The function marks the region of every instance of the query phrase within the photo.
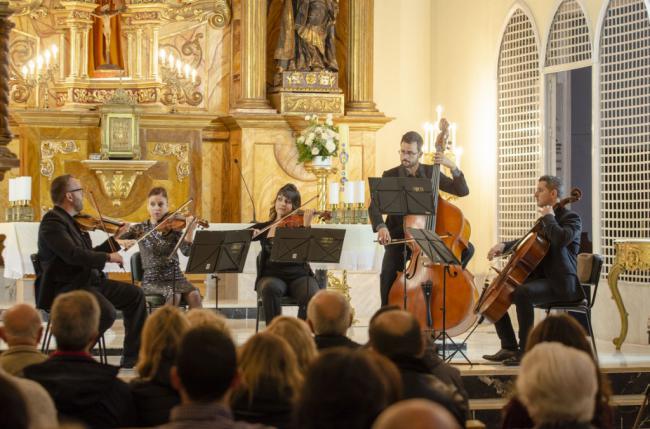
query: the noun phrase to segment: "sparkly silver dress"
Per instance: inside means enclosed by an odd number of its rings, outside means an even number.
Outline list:
[[[145,294],[159,294],[164,296],[166,300],[171,298],[173,289],[177,294],[190,292],[197,289],[185,278],[179,266],[178,254],[176,253],[171,260],[166,259],[172,251],[183,234],[179,231],[174,231],[164,234],[155,230],[139,243],[139,247],[144,271],[142,283],[142,287]],[[137,239],[150,231],[155,225],[149,220],[141,223],[131,225],[128,231],[119,238],[123,239]],[[179,248],[184,255],[188,256],[191,244],[184,241]]]

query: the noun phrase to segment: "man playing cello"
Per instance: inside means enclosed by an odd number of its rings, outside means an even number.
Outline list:
[[[534,304],[540,304],[563,301],[576,301],[582,298],[582,293],[578,287],[577,266],[577,255],[579,251],[581,228],[581,220],[578,214],[564,207],[553,208],[562,193],[562,181],[556,176],[546,175],[539,178],[535,194],[540,220],[541,234],[550,244],[548,251],[539,264],[522,285],[515,288],[512,297],[516,308],[519,327],[519,345],[508,313],[495,323],[496,330],[501,342],[501,349],[493,355],[483,355],[484,359],[503,363],[507,365],[517,365],[525,349],[527,336],[534,323]],[[487,254],[489,260],[511,250],[519,241],[513,241],[495,244]]]
[[[383,172],[382,177],[407,177],[432,178],[433,165],[420,164],[419,160],[422,156],[423,139],[416,131],[410,131],[402,136],[399,153],[402,165]],[[395,280],[398,272],[404,268],[403,248],[400,244],[391,246],[386,246],[380,276],[381,306],[387,305],[390,288]],[[370,203],[369,214],[373,229],[377,234],[378,242],[383,245],[387,245],[393,240],[404,239],[403,216],[389,215],[385,222],[377,207]],[[469,190],[463,174],[455,163],[437,151],[434,163],[446,166],[452,171],[452,179],[441,173],[439,188],[443,191],[458,196],[464,196],[469,194]],[[463,264],[467,262],[471,256],[472,252],[470,244],[470,251],[463,255]],[[441,129],[446,129],[446,126],[441,126]]]

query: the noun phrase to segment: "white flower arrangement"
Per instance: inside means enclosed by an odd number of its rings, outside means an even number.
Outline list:
[[[324,123],[320,123],[318,116],[314,114],[305,116],[305,120],[309,121],[309,125],[296,140],[296,145],[299,155],[298,162],[312,161],[317,156],[325,157],[332,156],[336,156],[339,148],[339,143],[340,139],[338,126],[334,126],[332,114],[327,115]]]

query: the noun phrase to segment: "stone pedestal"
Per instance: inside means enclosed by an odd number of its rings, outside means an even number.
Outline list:
[[[273,106],[282,114],[290,114],[301,115],[314,113],[319,114],[331,113],[337,115],[344,115],[344,96],[338,85],[338,73],[325,71],[312,71],[306,72],[298,71],[284,72],[280,75],[281,81],[276,89],[269,95]]]

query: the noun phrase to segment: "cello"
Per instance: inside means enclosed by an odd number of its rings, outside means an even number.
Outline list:
[[[502,256],[512,255],[501,271],[494,268],[498,274],[483,292],[475,308],[475,312],[481,315],[493,323],[501,319],[505,314],[513,301],[512,294],[517,286],[521,286],[542,260],[549,250],[550,243],[541,233],[541,217],[526,235],[512,245],[509,252]],[[569,197],[563,199],[554,205],[554,211],[568,204],[580,200],[582,193],[579,188],[573,188]]]
[[[472,311],[478,295],[473,283],[473,275],[458,265],[449,267],[433,263],[413,240],[407,228],[424,229],[435,231],[455,256],[460,259],[462,252],[468,247],[471,228],[460,209],[439,196],[440,164],[434,164],[432,178],[433,197],[437,207],[432,215],[404,215],[404,232],[406,245],[411,249],[411,257],[405,272],[399,272],[389,292],[388,303],[404,308],[415,316],[422,327],[438,332],[444,327],[447,334],[451,336],[462,334],[475,322],[476,316]],[[448,122],[443,118],[440,122],[441,131],[436,140],[436,152],[440,153],[444,152],[448,131]],[[443,303],[443,286],[446,286],[447,292]],[[443,322],[443,306],[445,306],[445,324]]]

